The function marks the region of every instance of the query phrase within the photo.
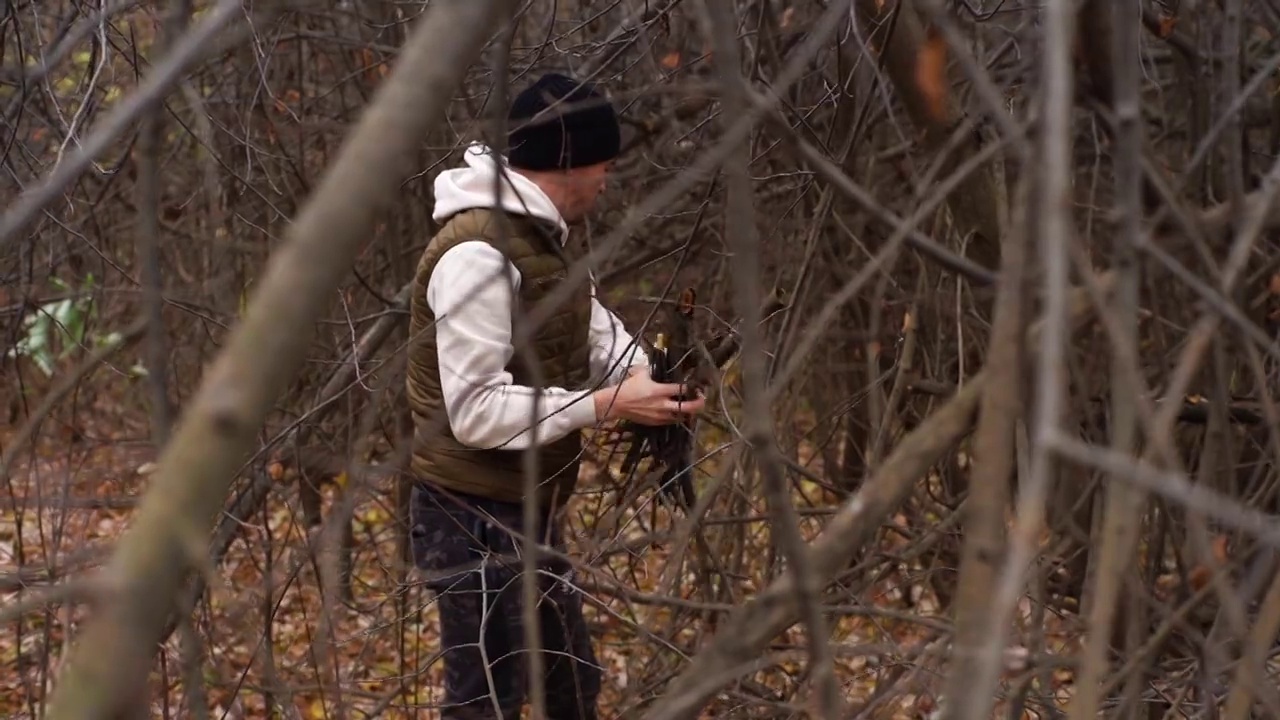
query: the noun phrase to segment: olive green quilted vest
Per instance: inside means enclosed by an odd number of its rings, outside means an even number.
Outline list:
[[[489,209],[472,209],[453,216],[427,246],[417,267],[412,289],[410,335],[406,388],[415,428],[410,468],[416,478],[450,490],[511,502],[523,502],[524,493],[523,450],[481,449],[465,446],[453,436],[446,417],[439,376],[433,314],[426,301],[427,284],[438,259],[451,247],[466,241],[483,240],[497,248],[520,271],[521,281],[517,301],[528,311],[560,285],[569,271],[555,236],[558,230],[529,217],[507,214],[506,238],[499,234],[499,215]],[[590,294],[585,282],[535,334],[533,347],[544,385],[585,390],[590,380],[589,350]],[[583,434],[576,432],[538,449],[538,501],[543,507],[564,506],[577,481]],[[535,376],[526,365],[524,353],[516,352],[506,368],[516,384],[533,385]]]

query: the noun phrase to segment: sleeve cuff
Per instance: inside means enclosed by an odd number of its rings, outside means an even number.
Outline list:
[[[564,411],[569,418],[573,427],[581,429],[594,426],[598,420],[595,407],[594,392],[587,392],[570,400]]]

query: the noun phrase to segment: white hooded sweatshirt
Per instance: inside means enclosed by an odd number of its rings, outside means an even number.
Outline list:
[[[517,385],[505,368],[513,355],[511,302],[521,283],[520,273],[496,248],[483,241],[464,241],[442,254],[427,285],[427,302],[436,317],[436,340],[443,397],[452,432],[460,442],[471,447],[519,450],[528,447],[534,436],[529,430],[536,396],[539,421],[536,436],[539,445],[550,443],[597,421],[591,390],[545,387],[536,395],[533,387]],[[492,150],[474,143],[464,152],[466,166],[442,172],[434,182],[435,207],[433,217],[438,223],[465,209],[494,206],[495,172]],[[617,317],[597,302],[594,283],[591,288],[590,363],[593,379],[603,379],[605,385],[621,381],[634,365],[647,365],[647,358]],[[562,245],[569,231],[557,208],[537,185],[507,166],[500,207],[507,211],[546,219],[560,226]]]

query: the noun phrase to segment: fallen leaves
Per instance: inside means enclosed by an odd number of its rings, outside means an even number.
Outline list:
[[[1229,554],[1230,544],[1228,536],[1220,534],[1214,537],[1211,543],[1211,554],[1215,562],[1220,566],[1226,565],[1230,561]]]
[[[397,541],[391,480],[381,480],[355,509],[354,592],[358,609],[341,608],[325,635],[318,635],[323,610],[309,531],[302,524],[295,497],[286,487],[275,488],[264,511],[245,520],[242,538],[231,546],[206,602],[197,613],[197,631],[208,645],[205,666],[210,706],[246,717],[269,717],[263,688],[277,687],[273,700],[294,710],[297,717],[333,717],[337,706],[330,667],[312,652],[317,645],[337,661],[344,703],[355,717],[387,701],[392,704],[379,718],[430,717],[441,697],[435,605],[429,595],[407,587],[395,563]],[[571,548],[571,554],[590,563],[594,584],[618,586],[618,592],[595,591],[585,611],[596,632],[597,655],[609,671],[601,704],[606,716],[636,702],[637,694],[651,692],[655,677],[674,672],[705,643],[722,613],[679,606],[679,602],[702,604],[740,603],[769,584],[775,573],[767,503],[753,491],[733,494],[734,509],[714,506],[705,532],[707,542],[725,557],[742,558],[731,579],[711,577],[697,546],[681,546],[669,533],[676,520],[647,506],[627,507],[613,532],[599,528],[618,495],[589,487],[572,512],[572,539],[596,548],[651,536],[665,541],[599,557]],[[871,582],[856,595],[835,602],[866,610],[840,612],[829,626],[845,694],[853,703],[863,701],[888,679],[884,667],[919,662],[910,651],[933,640],[929,628],[904,616],[928,617],[938,623],[937,602],[928,587],[932,560],[920,557]],[[803,671],[804,632],[797,626],[784,635],[793,658],[743,679],[782,698],[806,692],[794,674]],[[177,635],[162,646],[164,662],[155,664],[153,688],[167,688],[172,706],[186,699],[180,679],[183,648]],[[919,540],[920,516],[905,510],[893,517],[894,531],[884,533],[876,552],[903,555]],[[82,513],[71,543],[97,535],[110,541],[126,527],[128,514],[96,511]],[[815,483],[803,482],[798,505],[814,508],[833,507],[841,498]],[[137,472],[149,459],[131,456],[117,462],[121,484],[135,488],[146,482]],[[24,680],[39,682],[38,674],[21,679],[8,666],[0,678],[0,696],[22,697]],[[936,699],[922,689],[904,708],[879,717],[910,717],[911,710],[929,712]],[[823,476],[819,432],[799,452],[806,465]],[[286,481],[294,472],[272,457],[265,470],[274,481]],[[811,539],[828,519],[817,515],[801,519],[802,533]],[[635,601],[625,590],[648,596],[670,591],[675,603]],[[331,509],[342,490],[340,481],[324,485],[325,507]],[[709,716],[734,717],[731,698],[708,708]],[[877,656],[857,649],[869,642],[899,648]],[[28,633],[24,659],[47,651]],[[64,635],[61,615],[48,616],[54,638]],[[740,514],[758,518],[740,525],[716,523]],[[796,424],[816,426],[818,418],[805,410]],[[704,463],[709,472],[731,460],[714,456]],[[708,429],[702,439],[711,448],[719,443]],[[18,652],[0,642],[0,657]],[[677,581],[671,589],[659,586],[669,576]],[[682,562],[667,573],[666,564]]]
[[[281,96],[276,98],[274,102],[274,106],[278,113],[282,115],[292,115],[291,107],[297,105],[301,99],[301,93],[295,88],[290,88],[284,92]]]
[[[1230,562],[1230,542],[1228,536],[1219,534],[1211,540],[1210,549],[1211,560],[1207,562],[1198,562],[1187,571],[1185,581],[1187,587],[1194,592],[1202,590],[1210,583],[1216,568],[1226,567]],[[1171,596],[1183,581],[1178,573],[1168,572],[1158,577],[1155,584],[1157,595],[1163,599]]]
[[[788,6],[781,15],[779,22],[779,29],[786,30],[790,28],[793,22],[795,12],[793,6]]]

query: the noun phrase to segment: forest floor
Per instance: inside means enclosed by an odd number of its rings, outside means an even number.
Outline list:
[[[353,604],[338,603],[329,614],[317,581],[316,561],[292,493],[273,492],[263,513],[249,521],[230,549],[195,615],[194,629],[202,641],[201,678],[211,718],[266,718],[268,703],[294,708],[297,718],[360,717],[437,717],[431,706],[440,701],[440,666],[434,608],[426,593],[408,583],[398,562],[393,487],[386,479],[365,493],[354,514]],[[74,428],[58,413],[45,422],[34,451],[20,456],[5,493],[17,502],[0,510],[0,601],[7,606],[20,597],[23,583],[34,589],[100,564],[131,520],[131,501],[145,492],[154,454],[144,442],[145,422],[105,400],[77,410]],[[698,564],[686,554],[678,598],[663,593],[663,570],[674,549],[665,543],[648,543],[594,564],[586,613],[596,633],[597,656],[606,670],[601,717],[638,717],[636,699],[651,698],[712,636],[727,613],[698,579]],[[878,685],[913,667],[908,691],[869,713],[872,718],[925,718],[933,708],[938,645],[928,623],[940,623],[921,567],[906,567],[882,577],[858,598],[862,610],[832,616],[831,638],[846,699],[860,706],[874,695]],[[66,631],[87,616],[85,604],[60,604],[7,621],[0,639],[0,717],[39,717],[68,638]],[[806,640],[798,624],[776,638],[770,652],[776,660],[718,703],[720,710],[703,717],[784,717],[781,707],[803,717],[811,690],[804,676]],[[710,527],[705,531],[714,546],[736,536],[743,559],[728,604],[740,604],[768,582],[767,562],[771,555],[766,504],[752,501],[753,521]],[[166,640],[153,671],[153,718],[188,717],[183,638],[187,626]],[[571,542],[580,544],[600,517],[607,493],[590,496],[576,510]],[[896,533],[884,533],[882,552],[894,552],[908,542]],[[635,526],[612,534],[626,542],[642,538],[647,532]],[[812,487],[813,507],[832,507],[835,499]],[[821,529],[822,517],[805,518],[804,534],[811,539]],[[658,513],[661,528],[679,523],[664,510]],[[651,517],[646,509],[631,519],[630,526]],[[878,643],[890,649],[868,655],[867,648]],[[325,512],[334,500],[329,486]],[[935,661],[918,660],[921,650]]]

